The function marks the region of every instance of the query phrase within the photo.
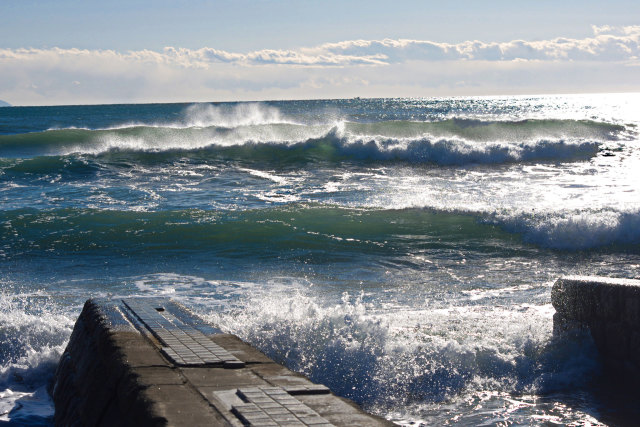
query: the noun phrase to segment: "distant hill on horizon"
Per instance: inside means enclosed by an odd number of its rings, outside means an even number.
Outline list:
[[[9,107],[12,105],[7,102],[2,100],[0,100],[0,107]]]

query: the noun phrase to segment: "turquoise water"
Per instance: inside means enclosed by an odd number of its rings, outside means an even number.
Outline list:
[[[639,94],[615,95],[428,99],[367,99],[249,103],[22,107],[0,108],[0,423],[48,424],[53,410],[45,389],[85,299],[96,296],[163,295],[182,301],[208,320],[258,346],[272,357],[360,403],[366,409],[405,425],[480,424],[616,423],[628,413],[602,395],[596,353],[588,336],[556,341],[552,337],[550,286],[563,274],[598,274],[637,279],[640,262],[640,152],[638,134]]]

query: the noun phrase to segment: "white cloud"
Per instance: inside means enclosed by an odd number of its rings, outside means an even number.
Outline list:
[[[440,43],[417,40],[397,40],[387,39],[380,41],[369,41],[361,40],[327,44],[306,51],[311,52],[329,54],[345,54],[354,56],[375,55],[384,55],[386,63],[396,63],[411,60],[478,60],[499,61],[522,60],[612,60],[624,61],[637,58],[640,53],[640,25],[619,28],[605,27],[593,27],[594,36],[582,39],[557,38],[549,40],[537,41],[516,40],[502,43],[496,42],[467,41],[457,44]]]
[[[0,49],[0,98],[15,104],[33,104],[217,100],[366,96],[413,96],[561,91],[617,90],[640,89],[640,78],[633,72],[640,56],[640,26],[616,27],[593,27],[593,36],[581,39],[557,38],[551,40],[495,42],[468,41],[456,44],[407,39],[355,40],[290,50],[268,49],[246,53],[230,52],[209,47],[194,49],[168,47],[160,52],[148,50],[121,52],[110,50],[63,49]]]
[[[106,60],[131,61],[178,65],[185,67],[206,68],[216,63],[232,63],[246,66],[261,65],[339,66],[362,65],[385,65],[413,60],[435,61],[442,60],[477,60],[500,61],[523,60],[617,60],[622,61],[637,58],[640,53],[640,26],[615,27],[605,26],[593,26],[594,36],[582,39],[557,38],[549,40],[535,41],[514,40],[507,42],[492,42],[468,41],[456,44],[440,43],[430,41],[401,39],[367,40],[352,40],[293,50],[266,49],[247,53],[237,53],[206,47],[199,49],[167,47],[161,52],[145,50],[120,53],[110,50],[50,49],[0,49],[0,60],[27,60],[39,57],[48,57],[53,61],[69,60],[73,58],[101,58]]]

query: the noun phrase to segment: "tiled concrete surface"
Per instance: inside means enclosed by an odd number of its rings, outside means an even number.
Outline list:
[[[326,427],[334,426],[309,407],[292,396],[281,387],[251,387],[238,389],[236,394],[244,403],[232,405],[232,412],[238,416],[245,424],[252,426],[279,426],[283,425],[303,427],[307,426]]]
[[[180,320],[155,300],[152,304],[139,299],[128,299],[123,301],[129,312],[140,320],[144,325],[163,345],[161,352],[174,364],[180,366],[214,365],[221,364],[230,367],[242,367],[244,364],[193,326]]]

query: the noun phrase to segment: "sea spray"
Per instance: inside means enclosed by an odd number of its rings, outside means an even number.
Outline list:
[[[49,298],[41,294],[19,294],[9,295],[6,290],[11,284],[3,283],[4,291],[0,295],[0,421],[26,425],[42,425],[53,417],[53,403],[48,394],[47,389],[60,356],[71,332],[72,318],[63,314],[49,302]]]
[[[211,321],[256,345],[276,360],[308,375],[311,379],[328,385],[335,393],[352,398],[373,411],[428,402],[438,405],[462,393],[473,394],[488,390],[521,394],[551,393],[585,385],[597,369],[595,349],[591,341],[580,337],[558,342],[551,337],[551,309],[549,305],[538,306],[524,305],[515,310],[491,306],[492,298],[488,301],[489,305],[477,305],[471,308],[461,300],[452,300],[447,308],[429,307],[409,312],[380,311],[380,306],[365,302],[364,293],[354,298],[345,293],[340,303],[328,306],[320,305],[314,297],[297,291],[273,289],[269,294],[261,294],[242,304],[244,309],[206,315]]]

